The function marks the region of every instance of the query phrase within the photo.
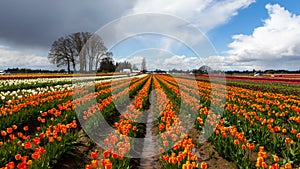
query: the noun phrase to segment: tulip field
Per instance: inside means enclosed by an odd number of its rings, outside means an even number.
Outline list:
[[[76,168],[96,169],[163,168],[169,169],[216,168],[251,168],[285,169],[300,168],[300,82],[294,81],[276,81],[269,79],[228,79],[225,84],[216,77],[209,78],[159,74],[144,74],[130,77],[125,76],[87,77],[77,77],[16,79],[12,77],[0,80],[0,169],[34,169],[65,168],[62,164],[67,153],[77,154],[74,148],[82,137],[89,138],[88,152],[82,157],[88,160],[76,161],[69,161],[69,163],[83,163]],[[149,136],[149,130],[153,138],[147,144],[136,140]],[[110,130],[98,119],[105,119]],[[144,151],[151,151],[152,156],[146,156]],[[103,132],[105,135],[96,135]],[[99,138],[96,142],[93,138]]]

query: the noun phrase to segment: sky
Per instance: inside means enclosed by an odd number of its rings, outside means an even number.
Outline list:
[[[128,60],[139,67],[143,56],[146,60],[148,69],[191,69],[198,68],[203,65],[207,65],[219,70],[256,70],[277,69],[300,70],[300,1],[296,0],[190,0],[183,1],[177,0],[133,0],[129,1],[119,0],[92,0],[83,2],[79,0],[50,1],[29,0],[23,1],[12,0],[0,2],[0,69],[12,68],[53,69],[61,69],[50,63],[47,58],[52,42],[61,37],[76,32],[90,32],[100,35],[109,49],[113,52],[115,61]]]

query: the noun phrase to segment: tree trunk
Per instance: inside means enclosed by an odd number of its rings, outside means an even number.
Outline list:
[[[93,67],[94,59],[91,55],[89,58],[89,72],[92,72],[93,71]]]
[[[74,74],[76,71],[76,64],[74,58],[72,59],[72,63]]]
[[[68,73],[69,75],[71,71],[70,70],[70,60],[67,61],[67,67]]]

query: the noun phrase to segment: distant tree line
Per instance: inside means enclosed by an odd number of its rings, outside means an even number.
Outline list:
[[[98,72],[120,72],[124,69],[138,70],[138,68],[133,63],[133,65],[129,62],[126,61],[122,62],[118,62],[114,63],[113,59],[109,56],[105,57],[103,57],[100,62],[101,62]],[[272,74],[299,74],[300,70],[295,71],[281,70],[257,70],[253,69],[252,71],[246,70],[241,70],[225,71],[226,74],[252,74],[256,72],[257,73]],[[67,73],[68,71],[64,69],[56,70],[49,70],[37,69],[17,68],[9,68],[5,70],[5,72],[16,73]],[[188,73],[192,72],[198,74],[208,74],[207,70],[203,68],[206,68],[204,67],[200,67],[199,69],[188,70],[184,70],[172,69],[167,71],[170,73]],[[217,73],[220,71],[207,69],[210,70],[212,74],[213,73]],[[163,70],[157,69],[154,71],[165,71]],[[73,73],[73,71],[70,72]]]
[[[106,57],[102,59],[98,72],[119,72],[123,70],[124,69],[138,70],[138,68],[133,63],[133,65],[128,62],[120,62],[114,63],[114,61],[110,58],[112,57]],[[15,73],[67,73],[67,70],[63,69],[57,70],[51,70],[37,69],[17,68],[9,68],[5,70],[6,72]],[[262,71],[260,70],[254,71],[259,73],[276,74],[293,74],[300,73],[300,70],[296,71],[280,70],[266,70]],[[191,71],[189,70],[182,70],[172,69],[167,72],[172,73],[191,73],[189,72],[206,74],[206,71],[202,72],[201,71],[197,72],[200,69],[195,69]],[[246,70],[235,70],[233,71],[225,71],[226,74],[254,74],[253,69],[252,71]],[[164,70],[157,69],[154,71],[162,71]],[[70,72],[73,73],[73,71]],[[219,71],[214,71],[217,72]]]
[[[138,70],[138,68],[133,63],[133,66],[130,62],[126,61],[122,62],[118,62],[114,63],[114,61],[111,57],[107,56],[109,57],[105,57],[101,59],[100,68],[99,67],[98,72],[121,72],[125,69],[130,69],[131,71],[134,70]]]
[[[190,70],[184,70],[180,69],[180,70],[174,68],[170,70],[167,72],[172,73],[190,73]]]
[[[27,73],[66,73],[68,72],[64,69],[56,70],[47,70],[37,69],[33,69],[19,68],[21,69],[17,68],[9,68],[4,71],[9,72],[13,74],[20,73],[24,74]]]
[[[235,70],[223,71],[221,72],[225,72],[227,74],[252,74],[256,73],[271,74],[296,74],[300,73],[300,70],[293,71],[285,70],[275,70],[271,69],[265,70],[258,70],[252,69],[254,70]],[[201,68],[190,70],[182,70],[172,69],[167,72],[174,73],[189,73],[191,72],[195,74],[202,74],[215,73],[219,73],[220,71],[221,70],[215,70],[209,67],[209,66],[204,65],[200,67]]]
[[[300,73],[300,70],[293,71],[285,70],[275,70],[271,69],[265,70],[257,70],[253,69],[252,71],[248,70],[237,70],[225,71],[226,74],[250,74],[257,73],[272,74],[296,74]]]

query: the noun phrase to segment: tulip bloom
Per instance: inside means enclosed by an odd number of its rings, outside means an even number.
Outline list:
[[[22,157],[20,154],[17,154],[16,153],[15,158],[18,162],[19,159],[20,161]]]
[[[201,169],[207,169],[207,163],[206,162],[202,162],[201,165]]]
[[[290,143],[291,139],[289,138],[285,138],[285,143],[288,143],[286,144]]]
[[[30,149],[32,145],[31,144],[30,142],[26,142],[25,144],[24,142],[24,148],[26,149]]]
[[[9,133],[9,134],[13,132],[13,128],[7,128],[7,133]]]
[[[286,163],[284,166],[285,169],[292,169],[292,164],[290,163]]]
[[[28,126],[24,126],[23,129],[24,131],[28,131]]]
[[[3,130],[2,132],[1,130],[1,134],[3,137],[7,135],[7,132]]]
[[[35,145],[39,145],[41,141],[40,142],[40,138],[36,137],[37,138],[32,139],[32,141]]]
[[[276,155],[274,155],[273,158],[274,162],[278,163],[277,162],[279,161],[279,157]]]
[[[98,155],[98,153],[96,152],[92,152],[91,154],[91,158],[96,159]]]

